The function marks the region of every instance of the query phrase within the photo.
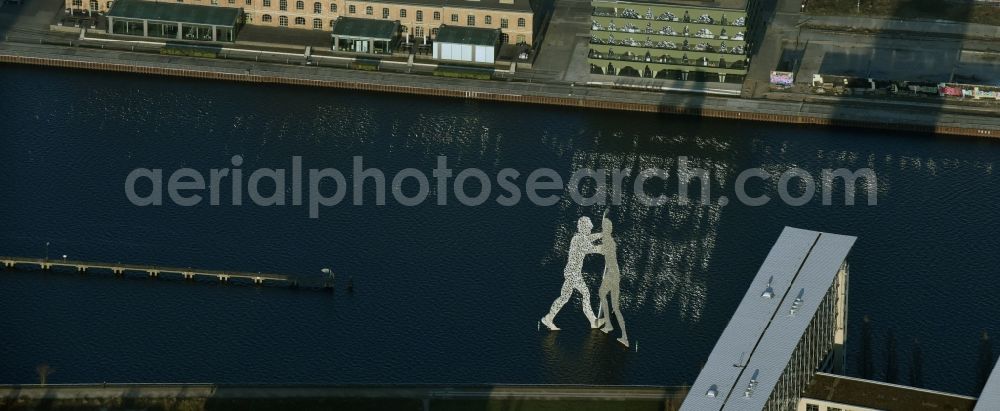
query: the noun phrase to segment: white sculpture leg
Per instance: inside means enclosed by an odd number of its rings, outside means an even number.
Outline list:
[[[574,288],[568,278],[563,284],[561,289],[561,293],[553,303],[548,314],[547,314],[541,319],[541,323],[551,330],[555,331],[560,329],[554,324],[554,318],[572,295],[573,289]]]
[[[592,328],[597,328],[597,320],[591,306],[591,297],[589,291],[583,282],[581,277],[580,280],[567,278],[562,287],[560,295],[553,303],[548,314],[541,319],[541,323],[552,331],[561,329],[554,324],[554,319],[564,305],[568,302],[572,295],[574,290],[578,291],[582,294],[582,299],[581,303],[583,312]]]
[[[613,307],[615,315],[617,319],[619,327],[623,335],[617,340],[628,348],[629,344],[623,316],[619,306],[619,290],[617,287],[611,290],[611,295],[612,300],[611,303]],[[609,325],[610,327],[610,321],[608,321]]]
[[[576,289],[581,293],[582,297],[581,301],[582,309],[583,313],[590,323],[591,328],[598,328],[597,318],[592,309],[591,302],[591,295],[588,288],[581,282],[580,286]]]
[[[599,291],[600,304],[599,313],[602,313],[598,321],[598,325],[604,325],[601,329],[604,333],[609,333],[613,330],[613,326],[611,325],[610,318],[611,311],[608,302],[607,296],[609,291],[603,284]]]

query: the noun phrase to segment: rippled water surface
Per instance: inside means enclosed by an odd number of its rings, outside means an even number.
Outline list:
[[[30,256],[49,256],[320,276],[320,268],[331,267],[341,278],[334,295],[321,292],[63,273],[0,272],[0,383],[34,382],[37,363],[53,365],[52,382],[588,383],[673,385],[692,382],[775,239],[785,225],[859,236],[851,260],[849,372],[856,373],[862,315],[873,317],[877,375],[884,372],[885,336],[891,328],[899,341],[900,374],[907,383],[911,341],[922,342],[926,387],[972,394],[979,335],[984,329],[1000,335],[998,208],[1000,144],[990,141],[844,129],[833,129],[376,94],[0,66],[0,254]],[[674,169],[679,155],[712,172],[713,198],[730,194],[737,173],[752,166],[778,173],[796,166],[818,175],[822,169],[871,167],[878,175],[878,205],[836,206],[821,206],[820,195],[801,208],[780,204],[774,183],[754,187],[776,199],[763,207],[676,204],[649,209],[630,197],[609,211],[615,222],[623,276],[623,311],[638,352],[622,350],[612,338],[587,330],[576,296],[557,318],[560,333],[539,332],[536,325],[560,290],[566,248],[578,216],[599,216],[607,206],[575,206],[565,189],[556,205],[501,207],[491,200],[479,207],[425,203],[417,207],[377,206],[369,185],[365,206],[337,205],[311,220],[305,207],[232,206],[224,190],[221,205],[135,207],[124,196],[124,178],[134,168],[227,168],[233,155],[244,156],[243,170],[290,167],[291,156],[302,156],[306,168],[336,167],[349,175],[353,155],[391,175],[409,166],[430,172],[441,154],[455,170],[475,166],[492,176],[505,167],[528,172],[546,166],[566,177],[581,167],[638,170],[652,166]],[[602,261],[592,257],[584,268],[595,290]],[[345,277],[354,277],[356,292],[344,291]]]

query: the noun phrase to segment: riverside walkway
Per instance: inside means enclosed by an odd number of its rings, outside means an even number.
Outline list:
[[[185,279],[192,280],[196,277],[206,277],[219,280],[221,282],[228,282],[232,279],[240,279],[252,281],[255,285],[262,285],[267,282],[291,286],[298,286],[298,279],[292,276],[276,274],[212,270],[131,264],[94,262],[60,259],[53,259],[0,256],[0,263],[5,268],[15,269],[19,266],[33,266],[43,270],[50,270],[54,268],[72,269],[82,273],[92,270],[100,270],[109,271],[116,275],[123,275],[127,272],[137,272],[144,273],[152,278],[157,278],[163,273],[179,275]]]
[[[446,78],[387,72],[368,72],[327,67],[219,59],[183,58],[128,51],[35,44],[31,45],[2,42],[0,46],[0,63],[5,63],[233,81],[237,82],[293,85],[457,98],[494,102],[539,104],[569,107],[693,115],[712,118],[761,121],[820,126],[847,126],[981,137],[1000,137],[1000,119],[992,108],[954,108],[915,102],[871,102],[862,100],[815,96],[789,101],[774,99],[751,100],[738,98],[684,93],[666,93],[637,78],[629,89],[579,86],[573,84],[491,81]]]
[[[64,385],[0,385],[0,409],[61,409],[77,407],[114,410],[131,409],[241,410],[246,409],[353,409],[406,411],[516,409],[577,410],[650,410],[673,411],[678,410],[688,387],[644,386],[534,385],[230,385],[208,384],[68,384]]]

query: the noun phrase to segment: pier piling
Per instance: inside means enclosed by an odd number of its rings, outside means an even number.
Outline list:
[[[113,263],[92,262],[69,260],[51,260],[39,258],[17,257],[0,257],[0,268],[7,269],[16,269],[20,266],[27,268],[33,267],[45,271],[50,271],[54,268],[70,269],[82,274],[96,270],[110,273],[118,277],[124,277],[126,272],[141,273],[152,279],[159,279],[161,272],[180,276],[186,281],[193,281],[199,276],[217,280],[223,284],[230,283],[233,278],[247,280],[255,286],[263,286],[267,284],[284,285],[294,289],[304,284],[296,277],[287,275],[256,272],[244,272],[209,270],[193,269],[189,267],[181,268],[174,268],[148,265]],[[310,284],[312,288],[322,289],[326,285],[321,278]]]

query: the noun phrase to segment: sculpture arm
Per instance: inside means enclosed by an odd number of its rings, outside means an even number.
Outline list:
[[[594,243],[602,238],[601,233],[592,233],[584,236],[586,241],[584,243],[582,247],[584,252],[587,254],[597,253],[602,255],[604,252],[604,248],[602,244],[596,244]]]

